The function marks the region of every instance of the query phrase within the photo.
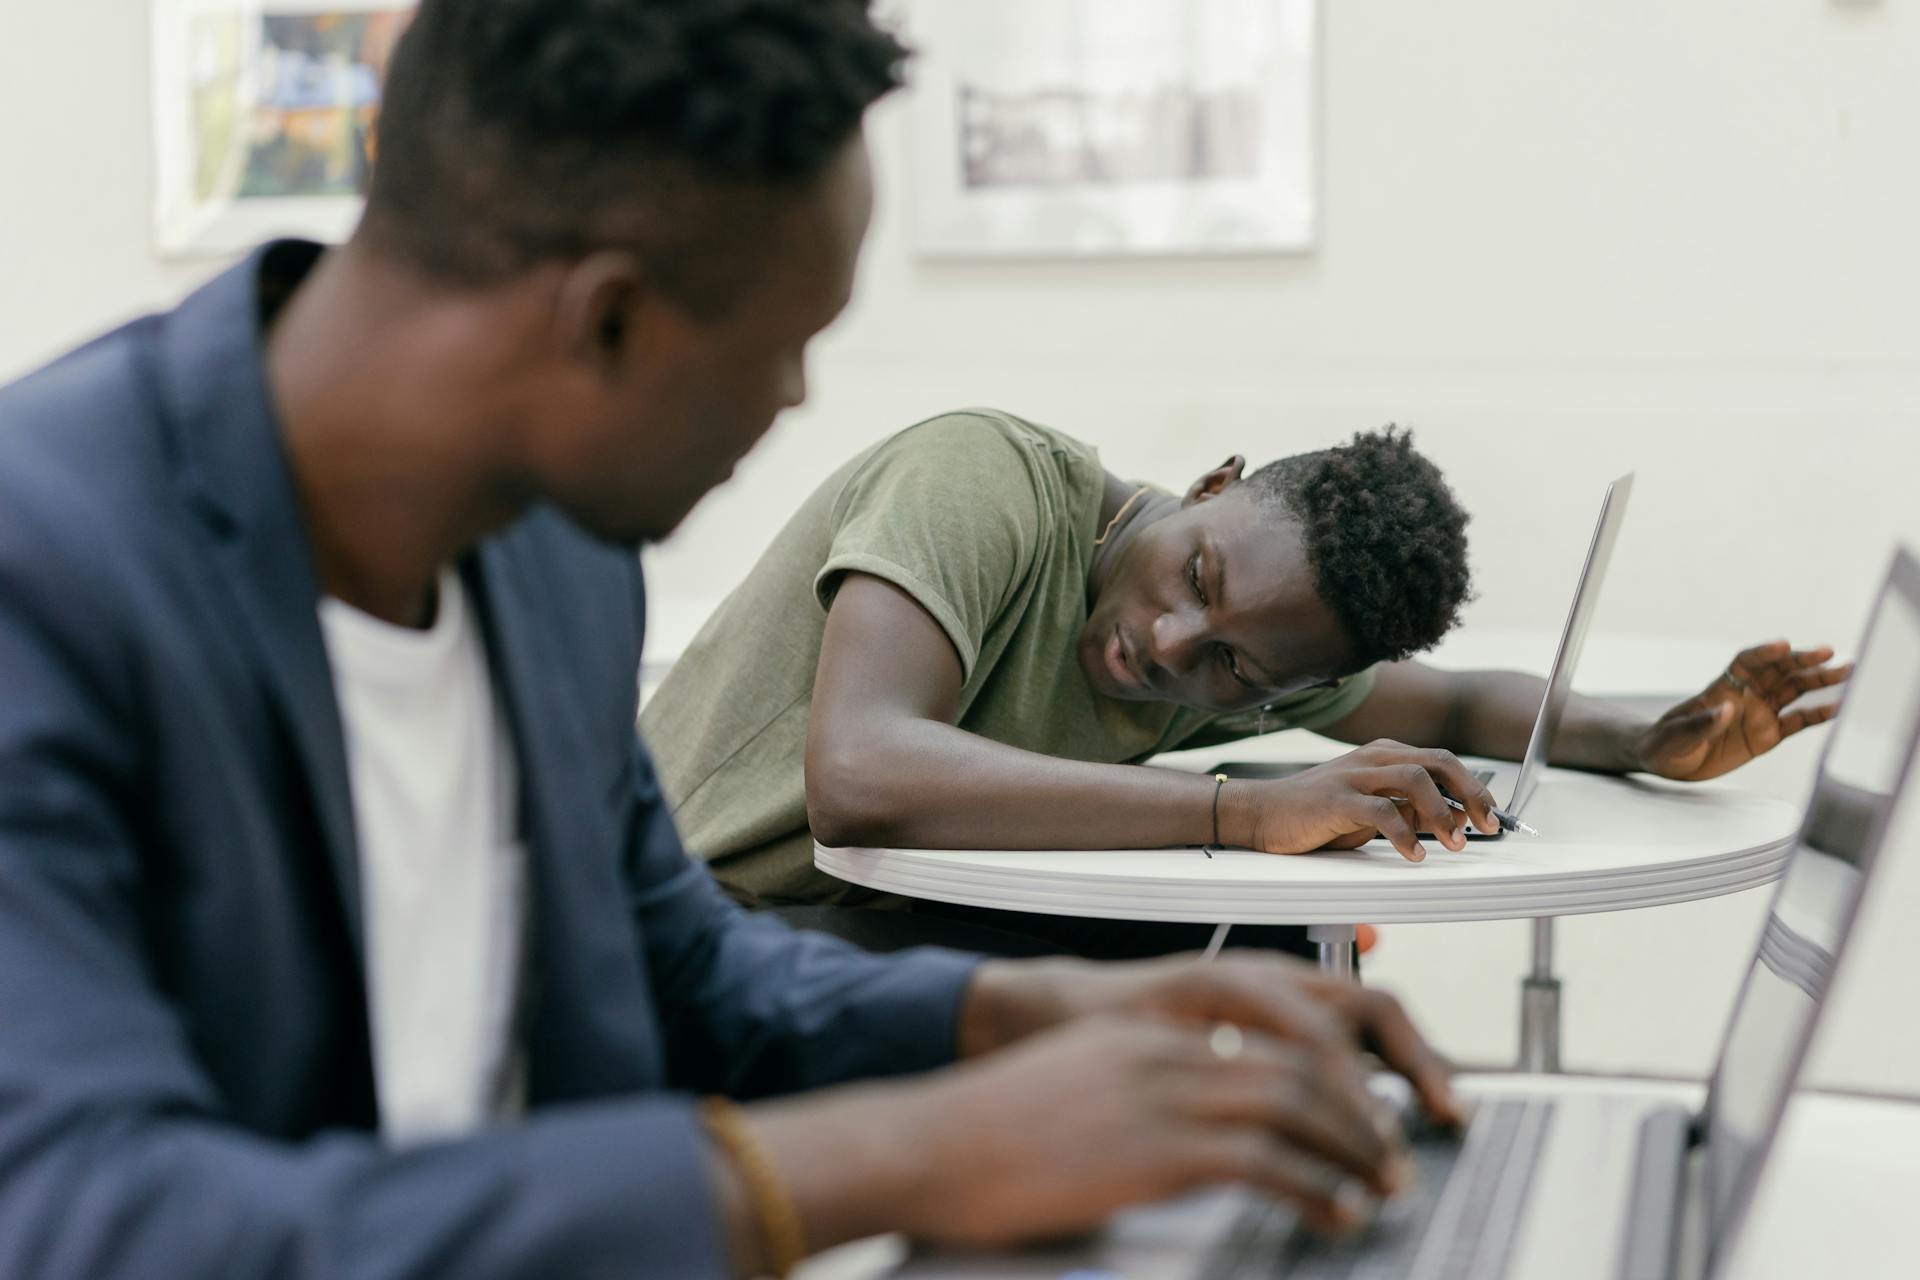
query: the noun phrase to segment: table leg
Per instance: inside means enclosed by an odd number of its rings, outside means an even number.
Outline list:
[[[1353,978],[1353,951],[1357,929],[1352,925],[1310,925],[1307,931],[1309,940],[1317,945],[1320,970],[1331,975],[1349,979]]]
[[[1519,1071],[1536,1073],[1558,1073],[1561,1068],[1560,998],[1562,985],[1553,972],[1553,921],[1550,917],[1533,920],[1531,971],[1522,983],[1521,1004]]]

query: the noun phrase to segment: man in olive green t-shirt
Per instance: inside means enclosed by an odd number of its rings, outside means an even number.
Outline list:
[[[1365,433],[1343,446],[1284,459],[1247,476],[1239,456],[1201,477],[1184,496],[1118,480],[1085,443],[1003,412],[973,409],[923,421],[860,454],[818,487],[694,640],[642,713],[683,838],[735,897],[757,905],[862,903],[875,897],[813,869],[812,842],[940,847],[1155,847],[1214,839],[1282,853],[1387,836],[1409,857],[1423,856],[1416,829],[1459,849],[1468,820],[1492,830],[1491,800],[1449,752],[1379,744],[1294,779],[1217,785],[1207,777],[1130,766],[1159,752],[1296,726],[1354,742],[1390,738],[1509,759],[1522,752],[1541,694],[1538,679],[1506,673],[1444,673],[1407,660],[1450,630],[1469,592],[1464,516],[1440,474],[1402,432]],[[1555,746],[1555,762],[1689,778],[1719,775],[1824,714],[1782,713],[1792,694],[1843,678],[1824,649],[1793,653],[1780,644],[1746,651],[1704,692],[1651,725],[1576,697]],[[1469,801],[1463,818],[1440,802],[1440,786]]]

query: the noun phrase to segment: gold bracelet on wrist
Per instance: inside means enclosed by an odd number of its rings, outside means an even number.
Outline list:
[[[765,1150],[754,1136],[741,1109],[726,1099],[710,1096],[699,1103],[699,1116],[708,1134],[734,1165],[747,1191],[750,1208],[764,1243],[770,1274],[783,1279],[806,1257],[805,1239],[797,1206]]]

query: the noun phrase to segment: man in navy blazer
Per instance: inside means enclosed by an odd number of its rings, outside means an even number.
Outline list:
[[[645,603],[633,545],[668,533],[801,392],[803,347],[845,304],[871,201],[860,117],[895,82],[901,52],[855,1],[427,0],[395,59],[367,219],[346,248],[269,244],[167,313],[133,322],[0,392],[0,1276],[719,1276],[785,1269],[798,1254],[879,1230],[984,1244],[1085,1227],[1120,1205],[1226,1179],[1255,1182],[1335,1225],[1404,1176],[1393,1131],[1368,1107],[1354,1047],[1366,1042],[1411,1076],[1433,1110],[1450,1112],[1445,1071],[1389,999],[1259,959],[1129,966],[992,962],[932,949],[883,959],[737,911],[683,853],[633,726]],[[470,848],[420,882],[422,945],[489,856],[511,869],[492,948],[515,961],[468,1013],[505,1010],[488,1067],[448,1042],[400,1062],[406,1024],[374,1016],[411,973],[372,938],[416,856],[359,783],[406,783],[358,771],[380,742],[326,609],[405,637],[434,631],[458,599],[468,606],[512,785],[481,788],[512,817],[505,850]],[[413,1141],[395,1137],[402,1070],[495,1082],[470,1118]],[[419,829],[464,830],[451,803]],[[433,760],[467,744],[420,738]]]

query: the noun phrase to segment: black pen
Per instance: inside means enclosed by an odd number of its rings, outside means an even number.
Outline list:
[[[1516,831],[1535,836],[1540,834],[1537,830],[1513,815],[1497,807],[1489,806],[1491,813],[1502,829],[1511,832]],[[1468,811],[1466,806],[1451,796],[1443,793],[1442,798],[1450,808],[1464,813]]]

